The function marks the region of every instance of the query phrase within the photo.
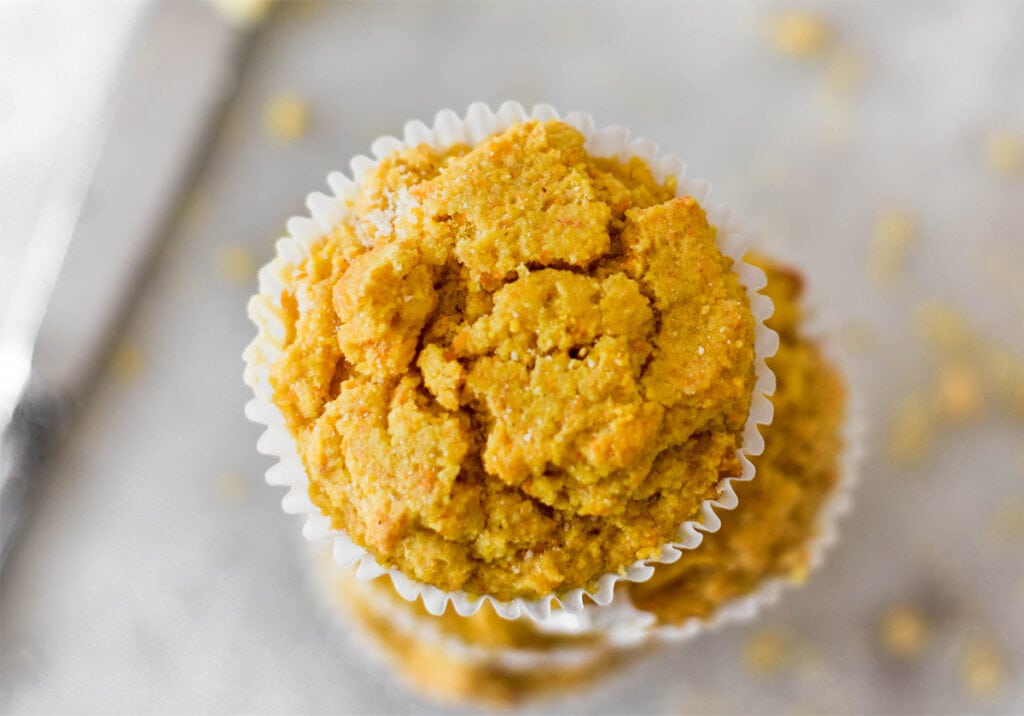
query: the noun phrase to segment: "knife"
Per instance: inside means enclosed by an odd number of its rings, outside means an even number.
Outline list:
[[[210,140],[216,119],[232,94],[255,27],[223,14],[211,3],[159,0],[153,2],[128,48],[102,131],[83,130],[75,142],[81,163],[92,171],[56,172],[18,272],[11,271],[12,295],[0,317],[0,569],[7,563],[17,533],[39,489],[45,461],[51,456],[95,380],[101,360],[182,198],[188,179],[198,170],[204,145]]]

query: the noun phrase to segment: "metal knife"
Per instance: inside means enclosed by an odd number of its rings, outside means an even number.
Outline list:
[[[103,131],[75,138],[89,171],[73,174],[58,172],[44,203],[22,265],[12,275],[11,298],[0,319],[0,566],[6,565],[17,532],[39,488],[43,465],[94,382],[100,361],[182,198],[183,189],[197,168],[218,116],[232,93],[254,27],[232,21],[210,3],[157,0],[149,9],[128,48]]]

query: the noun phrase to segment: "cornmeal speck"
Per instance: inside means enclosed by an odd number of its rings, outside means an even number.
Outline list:
[[[945,418],[955,422],[962,422],[978,417],[984,408],[984,397],[981,376],[977,368],[972,362],[965,360],[953,360],[940,365],[936,381],[937,385],[936,395],[938,412]]]
[[[784,55],[800,58],[816,57],[822,53],[833,41],[833,31],[829,23],[819,15],[804,11],[790,11],[777,14],[769,19],[767,29],[768,38],[772,48]]]
[[[784,665],[787,659],[789,647],[785,638],[779,633],[772,631],[761,631],[751,636],[747,641],[743,649],[743,661],[747,670],[756,675],[765,676],[776,674]]]
[[[900,604],[889,608],[882,617],[879,626],[879,642],[886,653],[904,660],[919,656],[928,646],[933,635],[929,621],[921,609],[909,604]]]
[[[987,639],[975,639],[967,647],[961,659],[960,668],[961,681],[966,692],[974,698],[984,701],[992,699],[1003,690],[1007,677],[1005,659],[1000,649]]]
[[[281,143],[292,143],[302,138],[308,129],[309,121],[309,107],[305,100],[295,94],[283,94],[273,98],[267,106],[265,116],[265,124],[268,132],[272,138]]]
[[[1016,175],[1024,171],[1024,137],[1019,133],[1007,130],[1002,130],[990,133],[985,146],[985,157],[988,167],[996,172],[1007,175]]]

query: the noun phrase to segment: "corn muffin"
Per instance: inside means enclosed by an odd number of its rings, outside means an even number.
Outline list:
[[[767,322],[781,334],[780,348],[771,363],[778,380],[775,421],[765,429],[766,449],[757,459],[758,479],[738,486],[742,501],[736,509],[722,514],[723,527],[676,563],[658,565],[650,582],[619,584],[634,607],[655,615],[655,625],[675,626],[691,618],[709,619],[731,601],[751,593],[772,577],[803,576],[809,552],[821,526],[822,502],[835,491],[843,447],[839,429],[845,410],[843,382],[837,368],[824,358],[820,347],[802,331],[801,280],[796,272],[758,257],[754,259],[768,274],[767,292],[776,304],[775,315]],[[318,567],[328,584],[329,607],[355,618],[353,628],[369,634],[406,681],[418,691],[442,700],[478,700],[506,704],[587,685],[639,655],[643,650],[613,647],[601,631],[566,636],[545,631],[530,619],[507,620],[486,609],[465,618],[449,611],[438,617],[430,615],[421,603],[401,600],[385,578],[362,583],[325,555]],[[578,656],[571,660],[550,659],[553,654],[572,650]],[[531,655],[512,667],[505,657],[509,654]]]
[[[384,566],[445,591],[491,596],[497,600],[534,599],[592,586],[598,578],[659,554],[662,546],[676,540],[681,523],[699,516],[701,502],[717,497],[720,480],[741,475],[740,448],[755,385],[755,322],[744,286],[716,242],[716,231],[695,198],[676,196],[674,178],[660,184],[642,159],[624,161],[588,156],[581,133],[563,122],[523,121],[472,146],[436,150],[427,145],[393,151],[364,177],[342,220],[312,246],[310,256],[290,267],[280,299],[285,329],[283,352],[269,373],[274,397],[309,477],[309,499],[342,531]]]

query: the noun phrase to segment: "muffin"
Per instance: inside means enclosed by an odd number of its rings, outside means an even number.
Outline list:
[[[446,141],[378,144],[379,163],[357,164],[357,184],[313,238],[289,249],[261,275],[265,285],[251,308],[262,333],[247,353],[249,382],[277,412],[299,461],[284,460],[278,472],[300,469],[314,509],[376,564],[430,590],[505,603],[604,591],[606,602],[616,579],[645,579],[652,571],[642,561],[670,561],[718,521],[708,505],[735,503],[729,481],[753,474],[744,454],[760,449],[755,424],[771,419],[763,393],[772,380],[762,361],[772,345],[754,289],[757,277],[695,198],[680,191],[675,174],[655,175],[652,164],[623,150],[610,157],[590,153],[586,134],[558,119],[523,119],[468,143]]]
[[[469,702],[508,706],[587,687],[625,661],[627,654],[614,649],[599,636],[550,636],[534,628],[530,619],[506,620],[491,610],[481,610],[466,618],[449,611],[440,616],[429,615],[420,602],[406,602],[382,579],[360,582],[351,571],[338,566],[328,554],[320,553],[314,563],[327,606],[348,638],[355,634],[417,694],[440,702]]]
[[[674,563],[658,565],[651,580],[640,583],[622,582],[613,609],[626,605],[645,617],[640,647],[651,645],[659,637],[680,635],[683,624],[712,624],[732,607],[781,578],[801,584],[810,566],[810,555],[818,549],[829,518],[824,507],[837,493],[843,463],[846,398],[842,375],[804,328],[803,281],[796,271],[761,257],[752,258],[769,276],[766,291],[776,306],[768,323],[781,336],[778,352],[769,362],[777,378],[775,419],[765,430],[765,451],[754,459],[758,479],[737,485],[740,502],[736,509],[722,514],[722,527]],[[316,564],[332,612],[348,615],[351,627],[368,634],[415,690],[440,700],[478,700],[509,703],[585,686],[641,653],[617,644],[612,630],[595,629],[575,634],[559,633],[548,624],[527,619],[507,620],[486,609],[466,617],[450,612],[434,617],[419,603],[404,602],[384,579],[362,582],[327,558]]]

